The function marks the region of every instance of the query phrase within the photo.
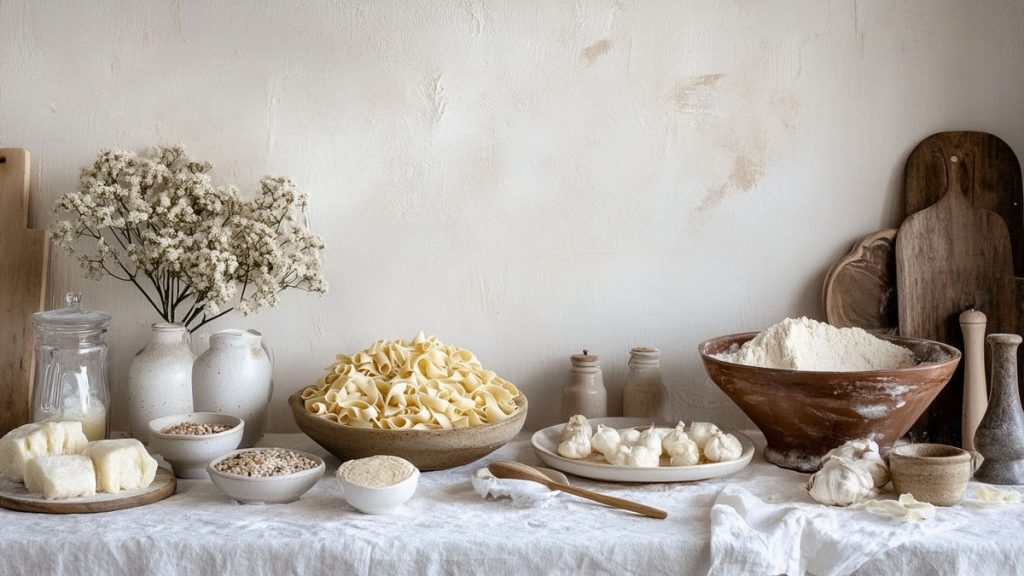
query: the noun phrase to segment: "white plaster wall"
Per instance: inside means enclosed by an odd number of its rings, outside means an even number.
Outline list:
[[[55,197],[75,186],[77,171],[105,145],[140,149],[158,143],[182,143],[217,166],[215,175],[251,191],[261,173],[289,174],[312,196],[312,227],[327,239],[326,270],[332,289],[325,297],[286,292],[281,307],[246,319],[235,315],[210,327],[250,326],[266,332],[278,355],[272,428],[294,429],[283,399],[292,391],[313,381],[339,352],[355,351],[379,337],[409,337],[420,329],[474,350],[485,364],[519,385],[531,399],[531,428],[554,422],[569,354],[584,347],[602,355],[613,414],[619,407],[628,347],[659,346],[676,415],[742,425],[744,417],[704,374],[694,347],[709,336],[764,327],[788,315],[821,316],[819,293],[824,271],[859,235],[900,222],[902,163],[916,142],[937,130],[972,129],[993,132],[1024,153],[1024,3],[1013,1],[581,1],[99,2],[0,0],[0,146],[24,146],[34,154],[32,223],[48,226]],[[70,287],[86,292],[89,306],[112,312],[112,388],[123,395],[129,359],[145,339],[153,315],[128,285],[84,281],[73,261],[58,252],[52,260],[48,306],[55,306]]]

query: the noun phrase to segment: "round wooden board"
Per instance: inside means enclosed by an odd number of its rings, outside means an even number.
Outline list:
[[[823,298],[827,321],[837,327],[858,327],[877,334],[895,334],[898,329],[894,246],[897,230],[887,229],[868,234],[856,241],[850,251],[829,269],[823,285]]]
[[[162,468],[158,468],[154,481],[146,488],[122,492],[116,495],[99,493],[94,496],[57,500],[46,500],[41,495],[28,492],[23,484],[11,482],[5,478],[0,478],[0,506],[14,511],[56,514],[75,514],[105,512],[142,506],[163,500],[176,492],[176,480],[172,473]]]

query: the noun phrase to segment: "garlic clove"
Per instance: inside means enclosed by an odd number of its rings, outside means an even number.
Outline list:
[[[618,430],[601,424],[599,424],[591,440],[593,450],[607,456],[615,451],[621,442],[621,439]]]
[[[568,440],[561,442],[557,448],[558,454],[566,458],[575,459],[582,459],[588,457],[592,452],[592,446],[590,436],[584,428],[578,428],[572,432]]]

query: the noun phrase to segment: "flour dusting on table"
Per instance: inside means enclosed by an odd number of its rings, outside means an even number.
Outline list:
[[[912,353],[907,349],[878,338],[860,328],[839,328],[804,317],[797,319],[788,318],[768,328],[739,348],[715,355],[718,359],[728,362],[761,367],[808,371],[828,371],[841,372],[896,369],[914,366],[916,362]]]

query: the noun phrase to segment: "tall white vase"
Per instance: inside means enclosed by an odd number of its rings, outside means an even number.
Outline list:
[[[246,422],[240,447],[251,447],[259,440],[265,427],[267,412],[273,390],[272,381],[272,358],[258,331],[230,329],[214,333],[210,338],[210,348],[195,361],[192,371],[192,390],[195,410],[227,413],[241,418]]]
[[[132,435],[144,442],[148,442],[149,434],[148,423],[153,419],[164,416],[193,412],[192,385],[192,365],[194,360],[189,332],[184,325],[176,323],[157,323],[152,325],[151,338],[144,348],[137,353],[130,366],[128,380],[128,405]]]

